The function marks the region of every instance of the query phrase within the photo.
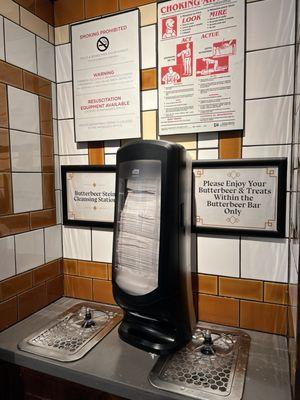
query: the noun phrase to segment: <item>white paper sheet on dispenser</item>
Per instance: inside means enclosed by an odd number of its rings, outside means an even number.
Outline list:
[[[136,295],[142,295],[153,291],[158,285],[159,240],[160,232],[160,177],[155,176],[153,179],[146,179],[132,178],[127,181],[127,195],[123,210],[121,211],[118,241],[118,266],[117,283],[129,293]]]

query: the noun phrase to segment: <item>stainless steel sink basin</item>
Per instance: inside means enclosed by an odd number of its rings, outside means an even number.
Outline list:
[[[79,303],[58,316],[57,318],[43,328],[27,337],[18,344],[19,349],[27,352],[65,362],[75,361],[81,358],[90,350],[116,326],[122,319],[122,312],[118,307],[108,305],[82,302],[84,303]]]

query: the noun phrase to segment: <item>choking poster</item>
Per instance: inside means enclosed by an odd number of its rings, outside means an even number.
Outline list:
[[[238,0],[203,0],[173,1],[158,3],[158,76],[159,98],[159,135],[243,129],[244,66],[244,24],[245,2]]]

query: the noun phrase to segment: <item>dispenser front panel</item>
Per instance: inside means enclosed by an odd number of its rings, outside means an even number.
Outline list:
[[[159,252],[160,236],[161,198],[161,161],[157,160],[137,160],[133,161],[122,162],[119,164],[118,187],[118,198],[116,219],[117,227],[115,270],[115,280],[118,286],[125,292],[131,295],[141,296],[150,293],[158,287]]]

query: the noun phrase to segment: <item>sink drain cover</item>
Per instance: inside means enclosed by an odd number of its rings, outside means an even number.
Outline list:
[[[230,331],[222,332],[214,329],[208,330],[203,328],[198,324],[195,330],[192,341],[186,346],[174,354],[165,357],[161,357],[155,365],[149,376],[150,383],[158,388],[183,395],[199,399],[211,400],[218,399],[223,396],[231,400],[240,400],[242,396],[250,342],[250,337],[243,332],[237,331]],[[206,351],[209,346],[211,351]]]

